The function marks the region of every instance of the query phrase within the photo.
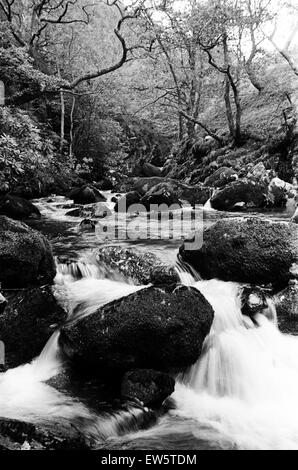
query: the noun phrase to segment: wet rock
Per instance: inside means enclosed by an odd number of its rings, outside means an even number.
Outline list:
[[[229,184],[224,188],[213,195],[211,199],[211,207],[217,210],[233,210],[234,206],[239,203],[244,203],[246,208],[262,208],[266,206],[267,202],[267,188],[262,184],[247,180],[239,180]]]
[[[287,203],[288,199],[296,197],[296,191],[292,185],[278,178],[275,178],[270,182],[268,196],[270,204],[274,207],[285,207]]]
[[[161,173],[162,173],[161,169],[149,163],[145,163],[142,167],[142,172],[145,177],[161,177]]]
[[[144,205],[147,210],[151,210],[153,205],[160,205],[164,204],[169,207],[172,205],[176,204],[179,206],[181,205],[180,201],[178,197],[177,191],[170,182],[165,182],[157,185],[152,188],[144,195],[140,201],[140,204]]]
[[[17,420],[0,418],[0,450],[79,450],[88,449],[89,445],[80,430],[78,422],[75,426],[65,421],[42,423],[31,423]]]
[[[74,189],[68,194],[68,198],[73,200],[75,204],[81,204],[83,205],[90,204],[98,202],[105,202],[106,198],[101,194],[99,190],[91,185],[86,185],[82,187]]]
[[[141,196],[144,196],[150,189],[159,184],[166,181],[165,180],[165,179],[161,177],[154,177],[150,178],[141,178],[137,179],[134,183],[134,190],[138,192]]]
[[[213,309],[200,292],[192,288],[181,287],[168,291],[158,288],[150,287],[104,306],[94,313],[73,324],[64,326],[61,331],[60,342],[62,349],[74,366],[84,371],[88,370],[93,376],[115,373],[122,373],[136,368],[153,369],[161,371],[180,370],[189,366],[197,360],[201,352],[204,340],[210,329],[214,314]]]
[[[111,211],[108,206],[104,203],[101,202],[99,203],[94,204],[92,211],[92,217],[95,218],[104,218],[111,213]]]
[[[90,219],[84,219],[80,222],[79,229],[81,231],[89,231],[94,232],[96,227],[96,222],[95,222]]]
[[[279,327],[282,332],[285,333],[294,334],[298,335],[298,281],[290,281],[289,287],[275,295],[275,304]]]
[[[130,212],[130,206],[132,206],[139,203],[141,198],[140,194],[136,191],[133,191],[128,193],[124,196],[120,197],[116,203],[115,208],[114,207],[115,212]]]
[[[154,406],[161,405],[164,401],[167,398],[174,392],[175,386],[175,380],[168,375],[157,371],[151,370],[137,369],[139,370],[133,370],[126,373],[123,379],[121,387],[121,394],[124,399],[133,400],[137,400],[141,402],[146,406]]]
[[[8,194],[0,197],[0,214],[17,220],[34,218],[37,219],[41,217],[39,209],[30,202],[26,200],[19,197]]]
[[[254,318],[256,315],[261,314],[265,315],[269,319],[274,320],[270,311],[270,307],[268,304],[268,292],[267,296],[264,290],[258,287],[254,286],[244,286],[241,292],[241,302],[242,306],[241,308],[242,314],[251,318]]]
[[[10,367],[15,367],[21,364],[27,363],[40,354],[46,343],[53,333],[55,329],[65,321],[66,315],[62,308],[58,305],[52,293],[50,286],[46,286],[27,289],[3,291],[7,304],[5,309],[0,315],[0,340],[4,342],[5,346],[5,350],[6,364]]]
[[[211,198],[213,192],[211,188],[198,184],[194,186],[184,184],[180,183],[178,190],[179,200],[185,200],[194,207],[196,205],[205,205],[207,201]]]
[[[175,284],[179,282],[179,277],[174,266],[168,266],[163,263],[153,254],[149,252],[142,253],[135,250],[127,249],[117,246],[108,246],[100,249],[97,253],[97,260],[100,266],[107,270],[107,272],[113,271],[118,273],[126,279],[132,279],[135,284],[140,285],[144,285],[151,284],[156,285]]]
[[[5,288],[14,287],[25,287],[31,285],[39,285],[51,283],[56,274],[56,270],[51,248],[50,244],[44,236],[21,222],[15,221],[4,216],[0,216],[0,281]]]
[[[213,174],[205,179],[204,184],[205,186],[210,187],[216,187],[221,188],[228,184],[229,183],[238,179],[238,176],[236,172],[231,168],[226,167],[222,167],[218,169],[213,173]]]
[[[272,283],[273,285],[282,286],[286,285],[290,279],[298,276],[295,268],[298,257],[298,227],[294,224],[289,223],[273,222],[255,217],[245,219],[235,218],[220,220],[212,226],[204,231],[203,238],[203,246],[191,249],[185,244],[179,249],[182,259],[192,265],[205,279],[217,278],[227,281],[233,281],[260,285]]]

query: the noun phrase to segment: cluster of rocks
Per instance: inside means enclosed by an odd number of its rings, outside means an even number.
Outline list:
[[[267,298],[270,297],[276,308],[281,330],[286,332],[293,331],[293,324],[297,323],[298,287],[298,228],[296,224],[292,223],[270,221],[256,217],[238,218],[222,219],[204,230],[202,246],[195,249],[189,249],[189,240],[180,247],[181,258],[191,265],[206,279],[216,278],[225,281],[232,281],[242,283],[247,286],[243,291],[243,313],[252,317],[268,308]]]
[[[147,211],[154,210],[156,206],[160,206],[164,205],[164,211],[167,207],[178,208],[185,203],[193,206],[198,205],[204,205],[210,198],[212,194],[212,189],[199,185],[194,186],[171,179],[160,177],[149,177],[147,178],[139,178],[135,180],[131,191],[119,198],[115,206],[115,212],[133,212],[142,210]]]
[[[235,210],[243,210],[257,208],[285,207],[289,199],[294,199],[297,190],[288,182],[293,180],[293,174],[287,175],[283,170],[283,154],[281,150],[282,145],[266,145],[256,142],[250,142],[246,145],[238,148],[228,145],[219,148],[214,142],[206,147],[206,142],[199,142],[191,147],[181,147],[172,156],[164,170],[163,176],[185,182],[195,187],[199,185],[212,190],[211,206],[215,209],[228,211]]]
[[[119,397],[136,405],[159,408],[165,399],[173,393],[175,384],[173,374],[196,362],[201,353],[204,340],[210,330],[214,314],[212,307],[200,292],[194,289],[181,286],[174,267],[165,265],[152,254],[143,255],[130,250],[117,247],[105,247],[97,251],[97,261],[102,270],[112,270],[125,280],[144,287],[134,293],[99,308],[90,315],[72,323],[66,322],[66,313],[58,304],[52,292],[52,285],[56,270],[50,244],[44,236],[21,222],[0,215],[0,256],[2,289],[0,299],[0,340],[6,344],[6,368],[15,367],[33,360],[41,351],[55,330],[60,329],[59,343],[61,351],[68,363],[68,367],[85,380],[86,375],[98,381],[116,381],[116,389]],[[26,447],[36,449],[51,448],[58,449],[82,447],[86,445],[80,433],[71,434],[59,424],[55,434],[55,426],[37,425],[19,421],[0,419],[0,448],[10,449]],[[73,396],[73,389],[65,391]]]
[[[209,333],[214,315],[213,309],[206,299],[195,289],[181,286],[175,268],[162,263],[155,255],[149,253],[143,254],[134,250],[110,246],[99,249],[97,253],[97,261],[104,277],[105,273],[113,272],[117,280],[121,279],[144,287],[136,292],[99,308],[94,313],[75,322],[62,327],[59,341],[62,351],[76,370],[90,377],[122,378],[121,392],[124,399],[136,400],[144,405],[160,405],[174,390],[174,381],[172,373],[188,367],[196,361],[200,355],[205,337]]]

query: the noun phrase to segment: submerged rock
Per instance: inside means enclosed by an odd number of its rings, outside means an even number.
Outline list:
[[[30,361],[40,354],[46,343],[53,333],[57,326],[62,324],[66,318],[66,314],[62,308],[58,305],[52,293],[50,286],[46,286],[27,289],[2,291],[7,301],[6,309],[0,315],[0,340],[4,342],[6,363],[10,367],[15,367]]]
[[[104,306],[94,313],[72,324],[62,327],[59,341],[63,351],[76,367],[95,376],[100,376],[114,372],[122,373],[137,368],[153,369],[163,371],[180,370],[189,366],[197,360],[201,352],[204,340],[210,329],[214,314],[212,307],[199,291],[192,288],[180,287],[168,292],[160,288],[150,287]]]
[[[235,218],[220,220],[212,226],[204,231],[203,238],[203,245],[197,249],[189,250],[185,244],[179,249],[182,259],[190,264],[206,279],[218,278],[227,281],[233,281],[260,285],[272,283],[273,285],[282,286],[286,285],[290,279],[296,277],[295,267],[298,259],[298,229],[297,225],[289,223],[273,222],[255,217],[245,219]]]
[[[26,200],[19,197],[8,194],[0,197],[0,214],[17,220],[33,218],[37,219],[41,217],[39,209],[30,202]]]
[[[275,304],[278,322],[280,330],[284,333],[294,334],[298,335],[298,281],[291,281],[288,287],[282,291],[275,295]]]
[[[95,222],[90,219],[84,219],[80,222],[79,229],[81,231],[88,231],[95,232],[96,224],[96,222]]]
[[[211,207],[217,210],[232,210],[237,203],[244,203],[244,206],[248,208],[262,208],[266,206],[267,200],[266,196],[267,192],[267,187],[254,181],[244,180],[239,180],[229,184],[224,188],[213,195],[211,199]]]
[[[175,391],[175,380],[168,375],[157,371],[152,370],[136,369],[138,370],[133,370],[126,373],[123,379],[121,387],[121,394],[124,399],[133,400],[137,400],[141,402],[146,406],[154,406],[161,405],[164,401],[167,398]]]
[[[261,314],[265,315],[269,319],[273,320],[272,313],[268,304],[268,293],[267,296],[263,289],[255,286],[243,286],[241,293],[241,304],[242,304],[241,308],[242,314],[251,318],[254,318],[256,315]]]
[[[81,204],[83,205],[90,204],[98,202],[105,202],[106,198],[101,194],[99,190],[91,185],[86,185],[79,188],[74,189],[68,194],[68,198],[73,200],[75,204]]]
[[[107,270],[107,272],[113,271],[118,273],[126,279],[131,279],[136,285],[143,285],[152,284],[156,285],[175,284],[179,282],[179,277],[174,266],[169,266],[162,263],[153,253],[142,253],[131,249],[127,249],[117,246],[108,246],[100,249],[97,253],[97,260],[100,266]]]
[[[20,222],[14,221],[4,216],[0,216],[0,281],[4,288],[17,287],[26,287],[32,285],[39,285],[51,283],[56,274],[56,270],[51,248],[50,243],[43,235]]]
[[[73,450],[88,449],[89,445],[80,430],[79,422],[76,426],[65,421],[42,423],[33,423],[10,419],[0,418],[0,450]]]

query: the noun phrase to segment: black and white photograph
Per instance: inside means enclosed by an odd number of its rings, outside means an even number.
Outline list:
[[[142,465],[203,465],[204,451],[263,451],[298,450],[298,0],[0,0],[0,450],[7,456],[35,456],[60,455],[57,451],[84,458],[85,466],[116,465],[132,468]],[[90,455],[95,465],[87,464]]]

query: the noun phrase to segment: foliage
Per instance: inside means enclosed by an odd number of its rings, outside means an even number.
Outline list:
[[[72,171],[73,162],[66,163],[58,160],[52,140],[52,136],[50,131],[46,129],[41,130],[37,123],[29,114],[22,110],[5,107],[0,107],[0,114],[0,192],[9,190],[16,191],[26,194],[26,190],[31,191],[37,195],[50,189],[56,180],[63,167],[63,172],[67,180],[67,173]]]

